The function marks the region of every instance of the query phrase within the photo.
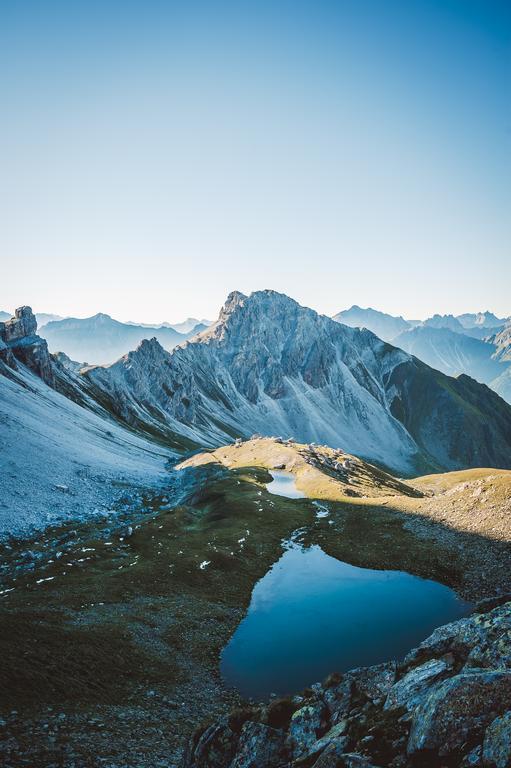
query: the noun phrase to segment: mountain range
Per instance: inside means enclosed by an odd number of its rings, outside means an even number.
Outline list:
[[[369,331],[347,327],[300,305],[287,296],[271,291],[257,291],[248,297],[236,291],[229,296],[215,324],[169,354],[155,339],[144,340],[139,347],[110,366],[89,368],[81,373],[89,392],[125,422],[137,427],[146,424],[158,434],[179,433],[201,444],[216,445],[234,437],[255,433],[288,435],[302,441],[315,441],[334,445],[405,474],[421,468],[459,468],[465,466],[509,466],[511,453],[511,408],[485,386],[464,375],[454,380],[405,352],[383,341]]]
[[[385,341],[392,341],[401,333],[420,325],[437,328],[444,328],[478,338],[484,338],[496,333],[511,322],[511,317],[505,318],[499,318],[489,311],[474,313],[467,313],[457,316],[436,314],[422,321],[405,319],[401,316],[395,316],[370,308],[362,308],[354,304],[350,309],[344,310],[334,315],[333,319],[351,327],[366,327]]]
[[[414,355],[430,366],[452,376],[464,373],[489,386],[511,403],[511,373],[507,370],[511,363],[511,355],[509,351],[510,321],[489,311],[459,315],[436,314],[423,321],[406,319],[370,308],[366,309],[353,305],[350,309],[337,313],[332,319],[354,328],[367,328],[380,338]],[[51,352],[70,357],[72,366],[77,370],[85,365],[109,365],[134,348],[145,338],[155,337],[167,352],[210,325],[210,321],[190,317],[181,323],[171,324],[166,322],[159,324],[127,322],[122,323],[103,313],[87,318],[63,318],[40,312],[36,316],[40,335],[46,338]],[[0,318],[8,319],[10,315],[3,311]]]
[[[0,324],[4,364],[20,363],[34,370],[47,384],[80,404],[142,433],[169,444],[184,443],[214,447],[238,436],[281,434],[301,441],[327,443],[407,476],[422,471],[480,466],[511,467],[511,407],[487,387],[462,374],[455,379],[430,366],[408,352],[386,342],[367,329],[352,328],[317,313],[274,291],[259,291],[247,296],[237,292],[230,294],[216,322],[169,352],[156,338],[137,340],[141,327],[120,324],[122,333],[131,328],[137,347],[109,365],[80,367],[65,355],[50,355],[46,341],[36,334],[37,323],[29,308],[20,309],[13,321]],[[478,367],[479,377],[489,379],[506,363],[485,357],[489,343],[423,324],[399,335],[409,340],[449,335],[450,343],[444,351],[445,366],[451,370],[466,365],[464,342],[472,347],[471,367]],[[110,329],[115,321],[101,314],[87,331],[100,337],[83,343],[100,345],[102,327]],[[508,333],[499,333],[501,356],[507,356]],[[167,337],[169,347],[176,337]],[[435,351],[442,345],[435,339]]]
[[[47,340],[51,352],[64,352],[73,359],[81,363],[100,364],[109,364],[139,344],[142,339],[147,338],[149,331],[162,345],[165,349],[170,350],[207,326],[200,324],[196,325],[186,332],[182,333],[167,325],[157,327],[120,322],[103,313],[99,313],[89,318],[69,318],[48,322],[40,330],[40,335]],[[185,321],[184,326],[188,327],[189,323]]]
[[[487,384],[505,399],[511,403],[511,373],[508,369],[511,363],[511,319],[499,318],[490,312],[472,313],[457,316],[436,314],[422,322],[410,321],[371,309],[365,310],[355,306],[350,309],[335,315],[334,319],[349,325],[368,328],[385,340],[417,357],[430,366],[452,376],[464,373],[481,382]],[[395,328],[402,329],[393,336]]]

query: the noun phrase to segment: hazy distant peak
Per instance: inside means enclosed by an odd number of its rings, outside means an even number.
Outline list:
[[[333,320],[351,327],[364,327],[370,330],[385,341],[390,341],[400,333],[408,329],[411,325],[401,316],[395,316],[370,308],[362,308],[354,304],[348,309],[340,312],[333,316]]]
[[[441,314],[435,314],[431,317],[427,319],[421,324],[426,327],[439,328],[445,328],[455,332],[462,333],[464,332],[464,328],[458,319],[451,314],[439,315]]]
[[[492,311],[487,310],[483,312],[471,313],[465,313],[457,316],[457,318],[463,326],[465,328],[484,327],[493,328],[505,325],[509,318],[498,318]]]

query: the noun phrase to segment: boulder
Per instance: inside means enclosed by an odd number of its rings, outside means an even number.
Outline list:
[[[341,765],[340,760],[345,751],[344,739],[332,742],[326,747],[317,760],[313,764],[314,768],[337,768]],[[293,763],[293,768],[296,765]]]
[[[374,703],[385,699],[395,682],[397,667],[396,662],[388,662],[365,668],[356,668],[346,673],[338,684],[328,688],[324,691],[323,698],[331,715],[332,723],[343,719],[348,713],[352,707],[356,697],[361,697]]]
[[[352,697],[354,685],[353,678],[347,675],[336,685],[330,687],[325,690],[323,698],[330,714],[331,718],[334,723],[345,718],[351,708]]]
[[[410,666],[452,652],[456,657],[466,661],[471,667],[508,668],[511,664],[510,649],[511,629],[511,612],[507,604],[496,608],[487,614],[476,614],[437,628],[426,640],[408,654],[404,661],[405,665]]]
[[[312,744],[304,754],[293,762],[293,768],[300,768],[301,766],[310,765],[313,758],[318,756],[328,748],[334,747],[340,755],[348,744],[349,739],[345,735],[347,728],[347,721],[343,720],[335,725],[323,736]]]
[[[184,768],[221,768],[230,764],[237,750],[239,734],[235,733],[229,726],[229,717],[224,717],[216,723],[207,728],[196,742],[195,746],[191,746],[186,755],[183,764]]]
[[[464,757],[461,764],[461,768],[481,768],[482,764],[482,745],[477,745]]]
[[[237,753],[229,768],[272,768],[283,763],[287,755],[286,741],[284,732],[260,723],[248,721],[243,725],[240,735]],[[225,766],[230,764],[225,762]]]
[[[486,731],[483,743],[482,760],[482,765],[491,768],[510,768],[511,764],[511,710],[509,710],[502,715],[496,718],[488,727]],[[511,704],[511,700],[507,704]]]
[[[291,718],[289,729],[288,743],[294,759],[301,757],[308,752],[311,747],[326,731],[328,720],[328,713],[323,701],[316,701],[316,702],[308,704],[296,711]]]
[[[348,673],[353,680],[356,691],[373,703],[385,698],[394,684],[396,679],[396,673],[397,667],[396,663],[392,661],[364,668],[358,668],[353,670]]]
[[[413,709],[427,689],[444,676],[452,669],[453,663],[452,657],[446,657],[441,659],[433,659],[419,666],[412,669],[393,685],[388,694],[384,706],[384,710],[392,710],[404,707],[409,710]]]
[[[340,758],[338,764],[339,768],[376,768],[366,756],[355,753],[344,753]]]
[[[442,682],[435,684],[430,692],[414,710],[408,745],[408,755],[423,751],[430,751],[442,756],[456,752],[469,739],[476,738],[496,716],[506,711],[511,697],[511,671],[474,670],[459,674]]]

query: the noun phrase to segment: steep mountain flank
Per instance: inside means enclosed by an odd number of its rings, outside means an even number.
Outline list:
[[[2,453],[2,481],[0,485],[0,538],[6,534],[25,535],[33,528],[41,528],[70,517],[76,519],[106,511],[122,486],[162,483],[166,477],[166,463],[172,455],[168,449],[153,444],[117,423],[97,402],[88,397],[73,361],[55,358],[48,352],[47,343],[37,335],[37,321],[29,306],[16,309],[13,319],[0,323],[0,442]]]
[[[511,324],[505,326],[502,330],[488,338],[488,342],[492,344],[495,348],[495,356],[498,360],[511,363]]]

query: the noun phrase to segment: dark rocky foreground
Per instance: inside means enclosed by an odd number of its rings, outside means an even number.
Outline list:
[[[439,628],[399,664],[393,662],[352,670],[342,675],[333,674],[322,684],[316,684],[299,696],[287,699],[275,699],[265,706],[251,706],[236,710],[212,724],[198,729],[189,744],[182,764],[183,768],[363,768],[390,766],[394,768],[444,766],[508,768],[511,764],[511,601],[494,607],[489,601],[470,616]]]

